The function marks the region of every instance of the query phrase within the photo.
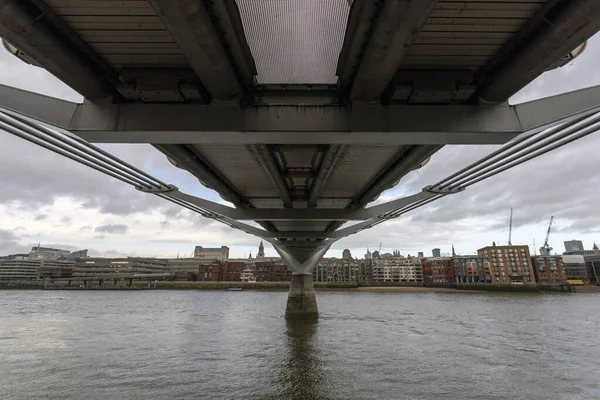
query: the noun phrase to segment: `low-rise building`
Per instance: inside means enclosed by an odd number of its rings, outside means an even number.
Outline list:
[[[497,246],[493,245],[478,250],[478,256],[487,259],[490,267],[491,275],[493,284],[531,284],[535,283],[535,276],[528,246],[521,245],[507,246]]]
[[[214,262],[207,264],[202,264],[198,267],[198,271],[197,280],[200,281],[221,281],[222,275],[222,262]]]
[[[368,275],[367,270],[370,266],[371,260],[358,260],[350,258],[345,259],[329,258],[322,258],[313,271],[313,280],[316,282],[353,282],[366,281]]]
[[[589,282],[588,272],[586,267],[585,260],[583,255],[562,255],[562,261],[564,265],[564,269],[568,280],[580,280],[585,282]]]
[[[567,278],[562,257],[558,256],[546,257],[541,255],[532,257],[532,261],[534,266],[535,275],[537,283],[544,285],[545,284],[562,284],[566,282]]]
[[[594,255],[584,256],[584,260],[586,265],[587,271],[587,275],[590,283],[600,284],[600,251]]]
[[[5,260],[0,263],[0,282],[12,282],[34,280],[39,279],[39,270],[44,260]]]
[[[423,281],[425,283],[453,283],[455,280],[454,266],[451,257],[433,257],[433,258],[422,259]]]
[[[455,283],[492,283],[492,279],[490,267],[488,259],[480,257],[477,255],[467,255],[463,256],[453,256],[452,261],[454,269],[455,279]]]
[[[167,274],[173,271],[168,271],[167,262],[165,259],[129,257],[130,258],[105,258],[95,257],[89,258],[79,259],[75,261],[72,275],[73,278],[86,278],[101,277],[105,276],[109,279],[123,275],[136,275],[141,278],[145,275]]]
[[[241,280],[241,276],[242,272],[246,269],[246,260],[238,259],[232,259],[226,261],[223,263],[222,280],[230,282],[237,282]]]
[[[422,282],[422,273],[420,260],[413,257],[405,257],[396,255],[389,258],[380,258],[372,260],[372,280],[375,282],[393,282],[397,283],[406,282]]]

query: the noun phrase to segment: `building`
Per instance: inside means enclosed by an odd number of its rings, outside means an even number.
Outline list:
[[[420,259],[424,258],[424,253],[422,252],[418,252],[418,256],[416,256]]]
[[[452,283],[455,281],[454,266],[451,258],[447,257],[437,257],[431,258],[423,259],[422,263],[423,277],[423,282],[427,284],[436,283]]]
[[[588,273],[584,257],[583,255],[563,255],[562,260],[564,265],[564,269],[568,280],[580,280],[585,282],[589,282]]]
[[[533,256],[532,260],[535,272],[536,282],[543,285],[546,284],[562,284],[566,283],[567,277],[564,266],[563,259],[561,256],[553,256],[549,257],[539,256]]]
[[[43,260],[5,260],[0,263],[0,282],[14,282],[35,280],[39,279],[39,270],[41,265],[43,265]]]
[[[152,258],[139,258],[135,257],[123,258],[105,258],[96,257],[75,260],[72,276],[74,278],[82,278],[101,277],[105,276],[109,279],[116,278],[120,275],[126,275],[131,276],[135,275],[139,278],[148,277],[156,277],[170,273],[167,260]]]
[[[488,246],[478,250],[478,256],[487,260],[491,269],[492,284],[531,284],[535,283],[535,274],[528,246],[518,245],[512,246]]]
[[[370,265],[370,260],[364,260],[328,258],[322,258],[313,271],[313,281],[318,282],[352,282],[367,281],[367,270]]]
[[[246,266],[246,260],[240,259],[231,259],[224,262],[223,264],[221,276],[222,281],[233,282],[237,282],[241,280],[241,273],[245,270]]]
[[[196,259],[208,261],[226,261],[229,257],[229,248],[226,246],[222,246],[219,248],[204,248],[201,246],[196,246],[194,250],[194,258]]]
[[[76,251],[72,253],[68,250],[45,247],[39,245],[32,248],[27,257],[27,259],[32,260],[72,260],[78,258],[83,258],[87,257],[88,249]]]
[[[257,260],[254,263],[254,275],[256,282],[290,282],[292,273],[281,260]]]
[[[166,272],[171,272],[175,273],[182,272],[190,272],[197,273],[200,266],[204,264],[211,263],[211,261],[201,260],[193,258],[176,258],[172,259],[165,259]]]
[[[393,256],[388,258],[382,258],[374,260],[371,264],[372,273],[371,274],[371,280],[374,282],[378,282],[382,283],[387,282],[391,283],[414,282],[422,282],[423,278],[420,260],[413,257]]]
[[[490,267],[488,259],[480,257],[477,255],[467,255],[463,256],[453,256],[452,261],[454,270],[455,280],[456,283],[492,283],[492,279]]]
[[[598,254],[592,255],[584,256],[584,260],[586,265],[587,271],[587,276],[590,282],[591,283],[600,284],[600,252],[596,253]]]
[[[201,264],[198,268],[197,281],[221,281],[222,275],[222,263],[219,261],[214,261],[213,263]]]
[[[440,258],[441,256],[441,250],[439,248],[436,248],[432,249],[432,257],[436,258]]]
[[[349,249],[345,249],[343,250],[342,259],[347,260],[352,259],[352,257],[351,253]]]
[[[565,241],[564,244],[566,253],[567,252],[579,251],[583,251],[584,249],[582,241],[578,240],[572,240],[568,241]]]
[[[261,241],[259,245],[259,249],[257,255],[257,259],[261,259],[265,258],[264,247],[262,240]]]

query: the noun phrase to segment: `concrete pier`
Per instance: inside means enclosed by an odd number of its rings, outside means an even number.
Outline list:
[[[286,309],[286,318],[303,319],[314,319],[318,318],[318,308],[311,274],[293,274],[291,280]]]

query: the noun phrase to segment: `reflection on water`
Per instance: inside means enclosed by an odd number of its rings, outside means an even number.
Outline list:
[[[0,399],[198,399],[416,399],[538,399],[579,400],[600,398],[597,380],[598,363],[593,353],[598,344],[600,295],[562,294],[555,295],[483,293],[365,293],[331,292],[317,294],[321,316],[317,322],[284,320],[286,292],[214,292],[174,291],[94,292],[0,291]]]
[[[314,342],[318,327],[318,321],[304,320],[286,320],[287,332],[287,350],[288,354],[286,358],[285,367],[282,371],[280,384],[286,389],[282,394],[285,398],[296,399],[322,399],[327,398],[320,388],[326,378],[324,372],[320,367],[318,359],[319,355]]]

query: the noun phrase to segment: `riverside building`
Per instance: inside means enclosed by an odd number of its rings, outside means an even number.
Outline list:
[[[511,246],[497,246],[493,245],[478,250],[478,256],[482,258],[487,259],[491,270],[492,283],[497,284],[532,284],[536,282],[531,258],[528,246],[519,245]]]

